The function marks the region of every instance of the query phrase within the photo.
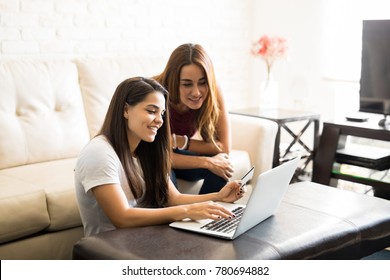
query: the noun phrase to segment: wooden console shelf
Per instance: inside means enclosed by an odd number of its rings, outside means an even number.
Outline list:
[[[320,137],[318,148],[315,154],[313,165],[313,174],[312,181],[326,185],[330,185],[331,178],[340,179],[353,182],[372,186],[374,191],[374,195],[380,197],[390,199],[390,183],[352,175],[336,173],[332,172],[334,162],[336,161],[336,151],[338,148],[339,140],[348,135],[358,137],[386,141],[390,141],[390,130],[379,126],[375,117],[369,119],[369,121],[360,123],[358,122],[343,121],[333,122],[324,122],[322,133]]]

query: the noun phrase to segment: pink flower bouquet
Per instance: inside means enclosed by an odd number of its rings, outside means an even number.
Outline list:
[[[267,73],[269,77],[272,65],[277,58],[281,58],[287,56],[287,42],[285,38],[281,37],[270,37],[264,34],[260,39],[254,42],[252,48],[252,54],[255,56],[260,57],[265,60],[267,68]]]

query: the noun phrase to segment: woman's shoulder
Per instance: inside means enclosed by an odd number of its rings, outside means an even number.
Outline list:
[[[86,144],[86,145],[81,152],[79,156],[79,161],[86,162],[91,162],[89,161],[98,162],[104,162],[108,160],[112,160],[117,161],[119,160],[115,152],[115,151],[105,136],[97,136],[93,138]]]
[[[113,152],[113,148],[106,137],[101,135],[100,135],[93,138],[87,143],[82,152],[97,151],[95,152],[104,151],[106,154],[106,152],[112,150]]]

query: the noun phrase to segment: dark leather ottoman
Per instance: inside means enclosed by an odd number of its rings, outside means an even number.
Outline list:
[[[73,259],[186,259],[302,259],[358,259],[390,246],[390,201],[365,195],[337,189],[309,182],[302,182],[291,185],[281,205],[276,214],[247,232],[233,241],[219,239],[183,231],[171,228],[167,225],[145,227],[130,229],[119,229],[82,239],[74,245]]]

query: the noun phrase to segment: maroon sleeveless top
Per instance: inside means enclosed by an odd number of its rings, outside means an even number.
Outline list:
[[[188,137],[192,137],[196,132],[197,131],[196,126],[196,119],[198,112],[198,110],[189,110],[183,113],[177,111],[171,106],[169,106],[170,120],[171,133],[175,133],[177,135],[187,135]]]

